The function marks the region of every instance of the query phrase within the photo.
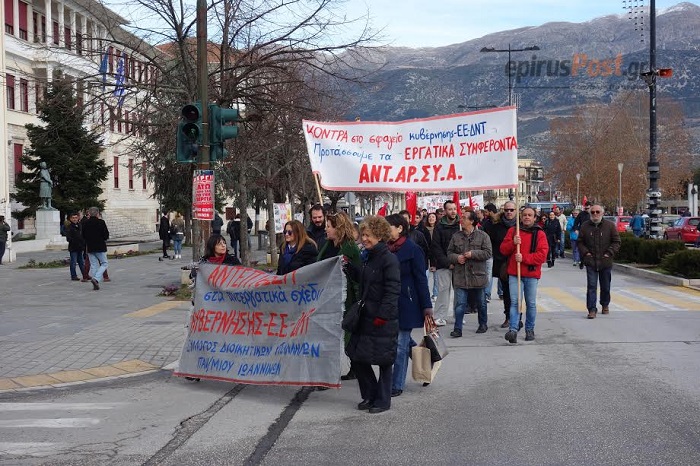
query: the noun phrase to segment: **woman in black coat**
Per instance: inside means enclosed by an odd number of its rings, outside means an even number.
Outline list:
[[[361,269],[348,262],[346,269],[350,278],[360,283],[361,296],[365,304],[358,330],[352,334],[346,348],[346,353],[352,362],[360,389],[362,400],[358,405],[358,409],[363,410],[369,409],[369,413],[379,413],[389,410],[391,403],[392,366],[396,360],[399,324],[398,300],[401,288],[399,261],[395,255],[390,252],[386,243],[390,238],[390,224],[381,216],[368,216],[360,225],[361,238],[365,249],[362,254],[363,265]],[[379,381],[375,376],[372,365],[379,365]]]
[[[302,223],[296,220],[293,220],[286,223],[284,227],[284,237],[285,241],[280,248],[280,257],[278,262],[277,275],[284,275],[305,266],[315,262],[318,255],[316,243],[309,237]]]

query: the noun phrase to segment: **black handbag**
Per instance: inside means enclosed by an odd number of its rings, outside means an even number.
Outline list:
[[[350,333],[355,333],[359,328],[362,314],[364,310],[364,300],[360,300],[352,304],[348,310],[344,314],[341,325],[342,329]]]
[[[437,325],[436,325],[432,316],[426,316],[424,326],[425,331],[424,340],[424,346],[430,350],[431,356],[431,361],[434,363],[445,358],[449,352],[445,341],[439,333]]]

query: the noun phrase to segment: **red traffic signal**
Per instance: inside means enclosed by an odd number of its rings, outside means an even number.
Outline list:
[[[657,74],[659,77],[668,78],[672,77],[674,71],[670,68],[663,68],[657,70]]]

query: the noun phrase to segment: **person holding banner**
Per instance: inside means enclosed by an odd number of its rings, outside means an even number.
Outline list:
[[[326,215],[326,240],[319,253],[317,261],[319,261],[337,256],[342,256],[348,261],[358,266],[360,265],[360,254],[359,249],[355,241],[355,227],[349,216],[342,212]],[[360,298],[358,282],[348,278],[344,308],[346,312],[353,303],[357,302]],[[341,376],[341,380],[354,380],[356,376],[351,364],[351,366],[347,374]],[[349,342],[350,335],[345,332],[345,344]]]
[[[240,261],[236,256],[229,253],[225,237],[213,233],[208,239],[205,246],[205,252],[199,263],[209,262],[210,263],[228,265],[242,265]]]
[[[309,237],[302,223],[297,220],[287,221],[284,227],[284,237],[285,241],[280,248],[280,257],[277,270],[277,275],[284,275],[305,266],[315,262],[318,255],[316,243]]]
[[[386,242],[390,240],[391,229],[389,224],[384,218],[377,216],[367,216],[360,226],[361,238],[365,249],[361,255],[363,264],[361,268],[349,262],[343,267],[349,277],[359,282],[361,295],[365,298],[359,329],[352,334],[345,350],[351,361],[356,374],[362,399],[357,408],[375,414],[387,411],[391,405],[392,367],[396,359],[399,328],[398,300],[401,289],[400,267],[397,257],[390,252]],[[372,365],[379,365],[379,379],[376,378]]]
[[[525,323],[526,341],[531,341],[535,339],[534,331],[536,314],[536,294],[542,266],[547,259],[548,245],[546,235],[536,223],[536,214],[534,209],[526,206],[521,213],[521,224],[519,230],[514,227],[510,228],[500,247],[501,254],[508,257],[507,269],[511,304],[509,322],[509,329],[504,338],[512,344],[517,343],[517,334],[520,322],[519,299],[518,275],[519,275],[526,306],[526,319]],[[519,253],[517,246],[520,245]]]
[[[393,368],[393,377],[391,397],[400,396],[404,388],[411,348],[416,345],[411,336],[412,329],[423,327],[426,315],[432,315],[433,310],[424,267],[425,261],[422,250],[409,236],[409,225],[403,214],[393,214],[386,217],[391,227],[391,238],[388,243],[389,250],[396,255],[400,265],[401,291],[398,302],[399,314],[399,327],[397,353]]]

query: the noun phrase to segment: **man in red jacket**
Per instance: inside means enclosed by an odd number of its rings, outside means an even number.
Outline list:
[[[536,214],[534,209],[526,206],[521,212],[521,223],[519,235],[517,235],[515,226],[510,228],[500,247],[501,254],[508,257],[507,271],[509,276],[509,288],[511,299],[510,316],[509,321],[510,327],[504,338],[511,343],[517,343],[517,333],[519,329],[519,319],[517,269],[520,268],[521,284],[524,294],[526,309],[526,320],[525,324],[526,336],[525,341],[531,341],[535,339],[534,331],[536,314],[536,296],[538,283],[541,276],[541,266],[547,260],[548,246],[546,235],[536,223]],[[517,252],[517,245],[520,245],[520,252]]]

